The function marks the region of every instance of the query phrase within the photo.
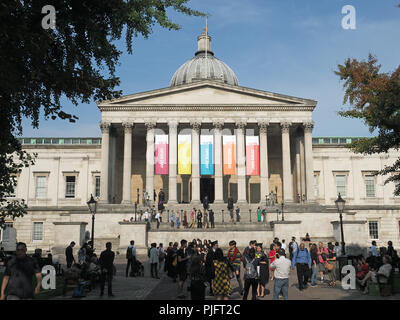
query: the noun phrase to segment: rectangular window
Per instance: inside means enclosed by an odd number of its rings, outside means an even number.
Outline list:
[[[75,181],[76,177],[74,176],[66,176],[66,193],[65,197],[68,198],[74,198],[75,196]]]
[[[346,176],[344,175],[336,175],[336,182],[337,194],[339,194],[339,192],[342,197],[346,197]]]
[[[36,198],[46,198],[46,176],[37,176],[36,179]]]
[[[377,240],[379,239],[378,226],[378,221],[369,221],[369,233],[370,239],[374,239]]]
[[[375,177],[371,175],[367,175],[369,176],[365,176],[365,181],[366,193],[366,197],[375,197]]]
[[[95,176],[95,197],[100,197],[100,176]]]
[[[43,240],[43,222],[34,222],[33,227],[33,236],[32,240]]]
[[[3,230],[0,230],[0,240],[3,242],[8,242],[9,240],[9,232],[6,231],[7,228],[13,228],[13,223],[11,222],[6,222],[4,227]],[[1,232],[2,231],[4,232]]]
[[[13,186],[13,191],[6,196],[8,197],[16,197],[16,192],[17,186],[15,186],[17,185]],[[15,180],[15,182],[17,182],[17,178],[15,176],[13,177]],[[11,179],[11,183],[13,183],[12,178]]]
[[[314,197],[317,198],[318,196],[318,175],[314,175],[313,184],[314,182],[313,188],[314,186]]]

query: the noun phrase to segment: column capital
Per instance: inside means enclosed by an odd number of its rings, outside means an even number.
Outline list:
[[[282,133],[289,133],[290,128],[291,124],[290,122],[281,122],[280,124]]]
[[[99,125],[102,133],[109,133],[111,125],[111,123],[109,122],[105,122],[101,121]]]
[[[130,134],[128,133],[132,133],[132,130],[134,126],[134,124],[130,122],[123,122],[122,125],[124,129],[124,132]]]
[[[179,124],[177,120],[170,120],[172,121],[168,121],[169,130],[170,129],[177,129],[177,128]]]
[[[152,129],[154,129],[155,125],[156,127],[156,122],[152,121],[147,121],[145,122],[146,130],[148,131]]]
[[[259,123],[258,121],[258,125],[259,127],[260,133],[265,133],[266,135],[269,124],[269,121],[260,121]]]
[[[192,130],[194,130],[198,132],[200,131],[201,127],[201,122],[197,121],[192,121],[191,120],[190,125],[192,128]]]
[[[214,122],[213,120],[213,125],[215,129],[220,130],[222,130],[224,125],[224,121],[222,120],[215,120]]]
[[[311,122],[307,122],[303,123],[304,131],[310,133],[312,132],[314,126],[314,122],[312,120]]]
[[[235,121],[235,124],[238,129],[244,129],[246,127],[247,123],[248,122],[244,119],[239,120]]]

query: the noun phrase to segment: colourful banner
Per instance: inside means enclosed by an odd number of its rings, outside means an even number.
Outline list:
[[[191,174],[191,135],[178,135],[178,174]]]
[[[158,175],[167,175],[169,172],[168,163],[169,165],[169,158],[168,139],[168,135],[156,135],[155,138],[155,174]]]
[[[234,135],[228,136],[224,135],[223,138],[223,174],[226,175],[235,175],[236,173],[236,136]]]
[[[200,138],[200,174],[203,175],[214,175],[214,169],[213,148],[213,136],[211,135],[201,135]]]
[[[259,141],[258,136],[246,136],[246,175],[259,175],[260,173],[259,149]]]

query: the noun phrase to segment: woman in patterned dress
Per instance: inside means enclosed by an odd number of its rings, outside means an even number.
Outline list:
[[[232,289],[230,284],[231,274],[232,270],[230,269],[230,265],[228,261],[224,255],[222,249],[218,248],[215,252],[214,261],[214,277],[212,281],[212,289],[215,296],[217,300],[228,300],[228,296]]]

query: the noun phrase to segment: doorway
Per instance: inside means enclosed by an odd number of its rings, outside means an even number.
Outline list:
[[[214,193],[215,189],[214,182],[214,178],[202,178],[204,177],[200,178],[200,199],[202,203],[205,196],[207,196],[210,204],[214,202],[215,195]]]

